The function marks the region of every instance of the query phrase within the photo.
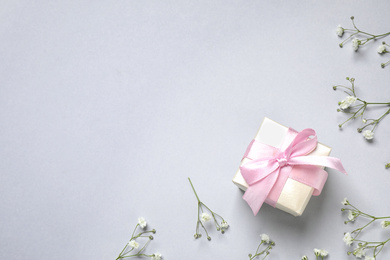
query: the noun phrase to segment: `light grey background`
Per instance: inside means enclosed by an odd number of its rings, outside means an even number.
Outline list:
[[[336,111],[338,102],[345,97],[345,93],[332,91],[333,84],[347,84],[346,76],[356,77],[357,94],[369,100],[390,101],[390,67],[381,70],[380,63],[390,60],[390,55],[379,56],[376,52],[381,40],[369,44],[355,53],[350,42],[341,50],[335,30],[338,24],[351,28],[349,16],[354,15],[359,27],[373,33],[389,32],[390,1],[134,1],[15,1],[0,2],[0,259],[115,259],[129,238],[139,216],[143,216],[157,232],[146,253],[162,252],[164,259],[248,259],[247,255],[255,251],[261,233],[268,233],[277,244],[268,259],[299,259],[305,253],[313,260],[312,248],[325,248],[331,253],[328,259],[353,259],[345,254],[349,250],[342,242],[343,232],[353,230],[353,225],[344,226],[340,202],[345,196],[362,209],[377,215],[390,215],[389,183],[390,173],[383,165],[390,160],[390,118],[386,118],[377,129],[373,143],[366,142],[355,130],[361,125],[358,121],[348,124],[341,132],[336,126],[348,117]],[[321,142],[333,148],[332,155],[341,159],[350,176],[329,169],[329,178],[321,196],[312,198],[303,216],[294,217],[266,205],[255,218],[242,198],[242,193],[231,181],[246,147],[254,136],[264,116],[299,130],[309,127],[315,129]],[[211,230],[212,241],[194,239],[197,203],[186,177],[191,177],[201,199],[210,207],[227,219],[231,226],[224,236]],[[387,230],[372,234],[367,232],[367,237],[387,238],[390,234]],[[389,259],[390,251],[387,247],[379,259]],[[371,110],[373,117],[381,111]]]

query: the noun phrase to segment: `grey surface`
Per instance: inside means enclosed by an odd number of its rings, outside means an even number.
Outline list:
[[[304,253],[312,257],[313,248],[326,248],[330,253],[329,259],[347,259],[347,248],[342,241],[343,233],[354,228],[343,224],[345,217],[340,213],[341,201],[345,196],[366,211],[381,215],[390,214],[389,187],[390,172],[384,169],[384,165],[390,158],[390,117],[379,125],[374,142],[368,143],[355,131],[360,122],[353,122],[340,131],[337,126],[347,116],[336,112],[337,104],[346,95],[332,90],[332,85],[346,83],[345,76],[355,76],[358,93],[370,100],[390,100],[390,67],[381,70],[379,64],[390,59],[390,55],[380,56],[375,52],[380,40],[354,53],[350,43],[340,50],[335,30],[338,24],[350,27],[349,16],[354,15],[360,28],[376,33],[389,32],[390,1],[221,1],[0,1],[0,259],[115,259],[127,240],[140,215],[158,232],[146,252],[160,251],[166,259],[244,259],[257,248],[260,233],[268,233],[277,244],[269,259],[299,259]],[[255,218],[242,198],[242,193],[231,181],[246,147],[254,136],[264,115],[298,130],[309,127],[316,129],[320,141],[332,147],[332,155],[341,159],[350,176],[328,169],[330,176],[321,196],[312,198],[303,216],[296,218],[266,205]],[[227,219],[231,226],[224,236],[211,230],[212,241],[193,239],[196,221],[196,201],[186,177],[191,177],[201,199],[208,205]],[[390,250],[386,248],[379,259],[389,259]]]

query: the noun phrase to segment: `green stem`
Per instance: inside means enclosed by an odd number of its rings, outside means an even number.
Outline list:
[[[372,130],[373,132],[377,126],[382,119],[388,114],[390,113],[390,109],[388,110],[379,118],[375,120],[375,124]]]
[[[351,232],[351,234],[355,233],[357,230],[358,232],[354,238],[352,239],[356,239],[364,228],[365,228],[375,221],[375,219],[372,220],[368,223],[362,227],[355,230]]]
[[[390,218],[390,216],[386,216],[378,217],[373,216],[361,211],[350,203],[348,205],[355,209],[355,210],[361,214],[366,216],[370,218],[379,219],[385,219]]]
[[[207,230],[203,224],[202,221],[198,220],[198,223],[200,223],[206,234],[207,238],[208,240],[209,238],[209,236]]]
[[[125,256],[120,258],[128,258],[136,256],[140,256],[151,257],[154,255],[140,254],[134,254],[136,255]]]
[[[348,119],[341,124],[340,125],[342,126],[346,123],[352,119],[355,119],[357,114],[359,114],[357,113],[366,107],[366,106],[364,103],[354,114],[353,112],[353,116]]]
[[[263,241],[261,241],[257,248],[255,255],[259,254],[258,253],[258,251],[260,247],[263,243]]]
[[[198,201],[199,203],[200,201],[200,200],[198,196],[192,183],[189,177],[188,178],[188,179],[190,183],[196,197]]]
[[[381,247],[376,255],[374,253],[374,256],[378,255],[381,251],[386,243],[390,241],[390,238],[386,240],[387,241],[382,242],[382,247]],[[375,252],[377,248],[376,246],[375,250]]]
[[[199,212],[200,214],[199,207],[199,202],[198,204],[198,212],[197,216],[198,220],[197,218],[196,231],[196,235],[195,233],[196,237],[199,235],[199,221],[200,223],[199,216]]]
[[[126,244],[122,251],[120,253],[117,259],[121,259],[119,258],[121,257],[123,252],[124,252],[128,245],[129,244]]]
[[[122,254],[125,250],[127,247],[129,242],[133,239],[134,239],[134,234],[136,230],[139,225],[139,222],[135,227],[133,231],[132,235],[129,241],[122,250],[117,259],[119,259],[122,255]]]
[[[136,230],[139,225],[139,222],[135,227],[134,229],[130,240],[133,239],[134,235],[134,234]]]
[[[359,33],[357,32],[353,34],[352,34],[338,45],[341,47],[345,44],[344,43],[357,34]]]
[[[368,105],[390,105],[390,102],[385,103],[384,101],[384,103],[374,102],[366,102],[359,99],[358,100],[363,102]]]

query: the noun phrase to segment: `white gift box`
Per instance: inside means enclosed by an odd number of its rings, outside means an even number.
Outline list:
[[[288,178],[283,188],[275,207],[281,210],[296,216],[302,215],[312,195],[314,189],[307,185],[292,179]],[[270,119],[265,117],[254,139],[262,143],[278,148],[280,147],[288,131],[288,127],[282,125]],[[318,142],[316,149],[306,156],[327,156],[331,153],[331,148]],[[245,191],[248,187],[248,185],[241,174],[240,169],[238,169],[232,181],[236,185],[242,190]],[[240,166],[249,161],[251,159],[244,158],[241,162]]]

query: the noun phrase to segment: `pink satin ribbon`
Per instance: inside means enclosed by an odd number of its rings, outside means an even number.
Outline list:
[[[317,148],[317,137],[314,129],[305,129],[298,133],[294,130],[289,128],[284,141],[280,148],[273,147],[254,140],[250,144],[244,156],[251,160],[240,167],[241,174],[249,186],[243,197],[247,202],[256,216],[264,202],[275,207],[287,179],[291,178],[314,188],[313,195],[316,196],[320,194],[325,183],[328,175],[320,166],[330,167],[346,174],[346,172],[338,158],[323,156],[305,156]]]

